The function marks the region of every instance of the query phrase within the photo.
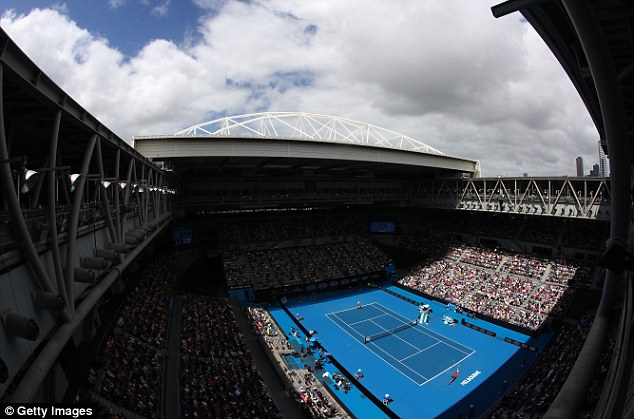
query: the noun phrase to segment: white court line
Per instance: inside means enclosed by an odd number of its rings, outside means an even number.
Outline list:
[[[428,381],[430,381],[434,379],[452,369],[453,369],[454,366],[459,365],[465,360],[476,352],[475,349],[472,353],[463,358],[458,362],[457,362],[450,366],[446,369],[442,371],[433,377]]]
[[[401,340],[407,344],[415,349],[420,351],[422,349],[418,347],[405,340],[398,336],[394,333],[392,333],[391,336],[393,336]],[[389,330],[387,329],[381,325],[378,324],[374,322],[372,322],[385,331]],[[417,326],[413,326],[411,327],[415,327]],[[386,337],[388,336],[383,336]]]
[[[355,307],[351,308],[350,308],[342,310],[331,312],[326,314],[328,315],[332,314],[334,315],[340,313],[356,310],[358,309]]]
[[[420,382],[415,380],[411,377],[399,369],[395,367],[392,363],[388,361],[373,349],[372,349],[368,343],[367,345],[363,344],[365,348],[391,367],[398,372],[417,385],[419,386],[423,385]],[[343,310],[337,312],[327,313],[326,316],[329,320],[335,324],[349,336],[356,340],[356,338],[351,334],[337,322],[333,320],[333,317],[340,321],[348,327],[351,326],[335,314],[340,312],[348,310]],[[374,348],[379,350],[387,355],[415,374],[425,380],[428,378],[418,373],[414,370],[406,365],[402,363],[391,354],[383,349],[377,345],[373,344]],[[355,329],[351,328],[354,332],[363,338],[366,337]]]
[[[429,349],[441,343],[442,342],[438,341],[436,343],[424,349],[420,349],[419,351],[400,360],[401,362],[406,360],[407,359],[420,354],[420,353],[424,352]]]
[[[476,351],[436,332],[429,330],[414,327],[418,332],[436,340],[436,343],[422,350],[418,347],[414,347],[420,351],[403,359],[404,360],[415,355],[419,354],[423,351],[441,343],[457,351],[468,355],[428,380],[427,377],[420,374],[410,367],[406,365],[391,354],[373,342],[369,342],[363,346],[390,366],[395,370],[419,386],[421,386],[445,373],[475,353]],[[357,340],[351,333],[330,317],[335,317],[341,322],[351,329],[363,339],[366,336],[359,332],[338,316],[335,314],[355,310],[356,308],[350,309],[342,310],[325,314],[328,318],[353,339]],[[411,377],[388,361],[376,351],[368,346],[370,345],[384,353],[394,361],[424,380],[422,383]],[[383,314],[399,320],[404,319],[411,321],[398,313],[394,312],[377,302],[373,302],[365,305],[373,305],[381,307]],[[439,338],[437,336],[442,337],[463,347],[473,352],[468,353],[451,345]],[[413,346],[396,335],[392,335],[407,343],[411,346]],[[386,330],[383,326],[376,325]],[[431,333],[438,335],[434,337]]]
[[[332,314],[336,314],[344,312],[353,311],[359,310],[358,309],[355,305],[355,307],[350,308],[333,312],[327,313],[327,315]],[[362,307],[371,306],[377,304],[376,302],[370,302],[372,303],[364,304],[363,303]]]
[[[355,311],[359,309],[355,307],[351,308],[328,313],[326,313],[326,316],[331,316],[329,315],[335,316],[339,319],[345,323],[350,326],[356,324],[364,322],[370,320],[370,321],[374,319],[388,315],[384,310],[378,309],[377,310],[384,313],[377,316],[370,317],[356,322],[354,322],[348,323],[348,322],[340,318],[337,314],[351,311]],[[373,302],[363,305],[364,306],[371,306],[377,303]]]
[[[355,307],[353,308],[348,308],[344,310],[334,311],[329,312],[331,313],[326,313],[326,316],[332,316],[336,317],[343,322],[349,326],[365,322],[369,320],[377,319],[377,318],[385,316],[386,314],[384,310],[378,310],[384,313],[377,316],[371,317],[361,320],[355,322],[349,323],[336,315],[340,313],[345,313],[349,311],[355,311],[360,310]],[[362,307],[371,306],[377,303],[371,302],[373,303],[364,304]]]
[[[360,342],[364,348],[369,351],[391,367],[396,371],[404,376],[419,386],[424,385],[427,381],[423,382],[422,384],[403,372],[388,361],[373,349],[367,344],[363,344],[363,342]],[[353,339],[357,340],[347,329],[343,327],[337,322],[332,318],[334,317],[338,319],[342,322],[347,326],[349,325],[337,316],[327,312],[326,317],[330,320]],[[396,362],[400,362],[390,354],[381,348],[374,344],[373,343],[374,348],[378,349],[385,353],[389,356],[393,358]],[[419,374],[406,365],[400,363],[404,367],[410,370],[415,374],[426,380],[426,377]],[[356,333],[365,338],[365,336],[360,333],[354,329],[351,329]]]
[[[373,342],[372,341],[364,346],[373,345],[377,349],[378,349],[393,359],[398,363],[418,376],[422,378],[426,381],[422,383],[422,384],[412,378],[399,369],[394,367],[391,363],[387,361],[380,355],[374,351],[372,352],[397,371],[404,375],[408,378],[415,383],[420,386],[428,381],[427,378],[410,367],[401,362],[391,354]]]
[[[382,317],[387,316],[387,314],[380,314],[380,315],[368,318],[355,322],[348,323],[346,322],[348,325],[352,325],[362,323],[368,321],[370,321],[374,323],[373,320]],[[385,330],[387,330],[386,328]]]
[[[458,351],[466,354],[469,353],[468,350],[473,351],[473,349],[464,345],[460,343],[437,332],[427,329],[415,329],[422,333],[437,340],[440,340],[448,346]],[[397,315],[396,316],[392,315],[392,317],[398,318],[399,317],[402,319],[408,319],[400,314],[394,312],[378,303],[375,304],[382,307],[384,312],[389,315],[388,312],[392,313]],[[447,343],[445,339],[454,343],[462,347],[462,349],[453,346]],[[467,351],[463,350],[463,349],[467,349]]]
[[[441,342],[447,346],[455,350],[464,354],[468,354],[470,350],[471,352],[476,351],[471,348],[461,344],[452,339],[446,337],[430,330],[424,329],[416,329],[421,333],[429,337],[437,340]],[[456,347],[447,342],[443,339],[436,337],[439,336],[459,345],[460,345],[461,349]],[[433,334],[429,333],[432,332]]]
[[[358,339],[353,336],[345,329],[338,323],[331,318],[333,317],[337,319],[344,324],[352,329],[357,334],[362,337],[360,338],[362,339],[366,338],[365,337],[362,333],[358,332],[357,329],[350,327],[350,325],[341,319],[335,314],[328,313],[326,316],[332,322],[338,326],[342,330],[348,334],[349,336],[355,340],[357,340]]]
[[[406,365],[396,358],[390,353],[371,341],[367,343],[372,345],[376,348],[383,352],[407,369],[424,380],[428,379],[410,367]],[[394,368],[390,362],[388,362],[376,352],[372,351],[377,356],[389,365],[399,372],[407,377],[415,383],[420,386],[421,384],[407,375],[397,368]],[[395,337],[420,352],[422,349],[414,345],[413,345],[395,334],[391,335]],[[388,313],[383,310],[380,310],[384,312],[380,317],[386,316],[401,320],[396,317]],[[367,319],[379,327],[384,330],[389,330],[383,326],[378,324],[371,319]],[[348,326],[351,325],[342,320],[337,316],[338,319],[342,321]],[[357,333],[356,329],[351,328]]]

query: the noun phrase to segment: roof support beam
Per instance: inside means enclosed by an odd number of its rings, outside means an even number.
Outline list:
[[[73,289],[74,286],[75,258],[77,233],[79,228],[79,220],[84,190],[87,180],[90,162],[97,139],[96,133],[90,137],[85,149],[80,172],[80,177],[73,196],[73,202],[71,212],[71,217],[68,224],[68,227],[65,274],[65,297],[70,309],[71,313],[75,311]]]
[[[70,322],[62,324],[50,338],[28,369],[13,394],[11,400],[15,403],[23,403],[32,401],[33,397],[69,339],[87,315],[103,295],[127,267],[161,231],[163,227],[157,229],[145,240],[134,249],[121,263],[114,267],[95,285],[78,306],[74,317]],[[166,216],[158,222],[166,221],[170,216]]]
[[[545,0],[510,0],[492,7],[491,9],[494,17],[497,18],[516,12],[531,6],[536,3],[541,3]]]
[[[48,191],[48,212],[49,234],[51,242],[51,250],[54,269],[54,273],[59,292],[62,293],[64,288],[64,278],[59,247],[59,243],[57,221],[57,189],[58,177],[56,165],[57,161],[58,139],[62,113],[60,108],[56,113],[54,124],[51,134],[49,153]]]
[[[630,174],[627,129],[623,100],[615,67],[609,53],[608,47],[591,3],[587,0],[561,0],[575,30],[586,57],[597,93],[601,111],[601,116],[605,126],[605,136],[611,164],[611,210],[610,241],[615,242],[628,243]],[[601,301],[592,326],[579,356],[565,383],[557,397],[544,417],[549,419],[574,418],[578,409],[582,405],[591,384],[594,379],[608,331],[613,321],[612,312],[620,286],[621,273],[608,268]]]
[[[53,285],[39,256],[30,235],[18,201],[19,190],[16,192],[13,182],[13,175],[10,166],[10,159],[8,154],[4,116],[4,102],[3,98],[4,88],[4,64],[0,62],[0,162],[0,184],[4,193],[11,216],[19,241],[32,269],[37,283],[42,290],[54,293],[58,292]],[[62,315],[66,321],[70,320],[69,312],[64,311]]]

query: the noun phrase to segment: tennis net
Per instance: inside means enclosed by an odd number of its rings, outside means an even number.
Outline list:
[[[402,324],[394,328],[386,330],[370,335],[364,337],[364,344],[367,344],[369,342],[374,341],[383,337],[394,334],[398,332],[417,325],[417,320],[413,320]]]

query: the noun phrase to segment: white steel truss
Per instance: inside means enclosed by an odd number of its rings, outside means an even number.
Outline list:
[[[179,132],[175,135],[194,136],[204,136],[250,138],[271,138],[349,144],[354,144],[411,151],[444,156],[442,152],[420,141],[375,125],[343,118],[325,115],[299,112],[262,112],[221,118],[194,125]]]
[[[591,177],[575,178],[565,177],[523,178],[481,178],[459,179],[440,179],[420,182],[414,197],[415,205],[478,211],[488,211],[565,217],[599,219],[609,219],[611,196],[609,178]]]

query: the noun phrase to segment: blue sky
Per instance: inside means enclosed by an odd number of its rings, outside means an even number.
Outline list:
[[[188,0],[177,0],[178,7],[174,6],[170,0],[117,0],[113,1],[101,0],[71,0],[61,1],[39,0],[3,0],[4,9],[13,9],[20,14],[28,14],[33,8],[56,8],[63,11],[66,15],[80,26],[88,29],[96,35],[108,39],[109,43],[127,55],[133,55],[143,47],[149,40],[161,38],[172,40],[176,43],[181,43],[187,34],[195,33],[197,19],[204,14],[204,10]]]
[[[500,1],[482,0],[345,0],[296,1],[292,0],[4,0],[0,9],[0,26],[41,69],[85,108],[127,142],[135,135],[170,134],[221,115],[236,115],[261,111],[297,111],[330,115],[371,123],[426,143],[446,154],[479,160],[484,176],[575,175],[575,157],[583,156],[587,172],[597,160],[598,135],[576,91],[542,40],[518,13],[495,20],[489,9]]]

